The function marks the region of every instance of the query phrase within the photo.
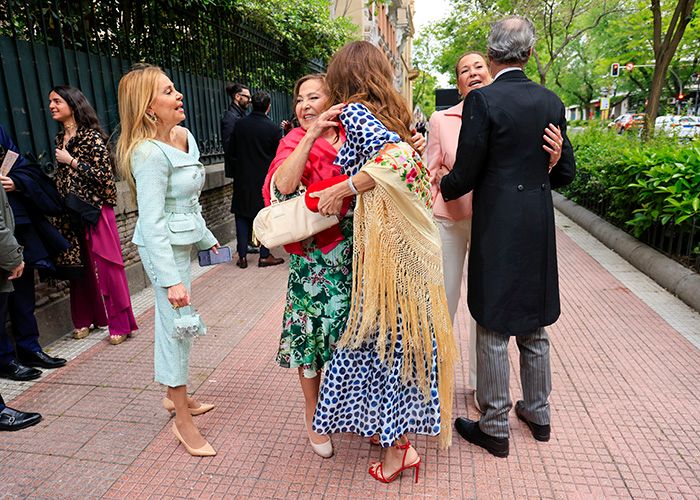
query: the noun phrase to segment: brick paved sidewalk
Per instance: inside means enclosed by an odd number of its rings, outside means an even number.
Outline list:
[[[586,236],[573,222],[557,215],[563,316],[550,330],[553,349],[552,439],[548,444],[534,441],[525,427],[511,414],[511,455],[498,460],[456,436],[451,450],[439,453],[435,438],[419,437],[413,441],[424,461],[418,485],[408,477],[386,486],[367,476],[368,463],[381,457],[380,449],[353,435],[334,436],[335,456],[325,461],[311,452],[304,432],[302,399],[295,371],[279,368],[275,363],[287,273],[286,267],[239,269],[233,265],[219,266],[195,280],[193,298],[209,327],[209,334],[193,348],[190,389],[203,401],[217,404],[216,410],[196,418],[204,434],[218,451],[216,458],[191,458],[170,433],[169,417],[160,406],[163,390],[152,379],[153,309],[138,316],[140,334],[118,347],[99,341],[67,365],[27,388],[18,383],[11,405],[29,411],[41,411],[45,420],[29,430],[0,434],[0,497],[65,498],[318,498],[423,497],[434,498],[513,497],[600,498],[691,497],[700,495],[700,350],[700,318]],[[457,375],[457,415],[478,416],[466,393],[467,365],[460,365]],[[466,350],[467,310],[462,304],[456,324],[458,340]],[[511,346],[513,400],[520,396],[516,349]]]

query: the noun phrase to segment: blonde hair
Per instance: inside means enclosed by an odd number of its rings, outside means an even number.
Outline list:
[[[327,69],[326,84],[329,90],[332,103],[355,102],[365,105],[375,117],[383,123],[386,128],[399,134],[402,140],[411,144],[411,128],[412,114],[406,102],[394,87],[394,70],[386,55],[377,47],[366,41],[356,41],[346,45],[333,56]]]
[[[117,164],[117,170],[121,178],[127,182],[133,195],[137,191],[132,173],[131,157],[135,149],[145,140],[156,137],[157,125],[146,115],[146,110],[156,97],[156,88],[159,77],[165,74],[163,70],[156,66],[144,64],[138,64],[121,78],[118,88],[118,105],[120,121],[120,133],[116,148]]]

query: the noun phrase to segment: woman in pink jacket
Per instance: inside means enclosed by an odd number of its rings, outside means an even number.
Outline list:
[[[430,119],[427,152],[428,169],[430,173],[433,202],[433,213],[439,229],[443,250],[443,262],[448,308],[453,322],[461,294],[464,266],[470,240],[472,208],[472,196],[471,192],[456,200],[445,202],[439,190],[440,179],[451,170],[454,164],[462,118],[463,99],[456,105],[446,110],[433,113]],[[486,59],[481,53],[472,51],[464,54],[460,57],[455,67],[458,91],[462,99],[473,89],[482,87],[491,83],[492,79]],[[558,161],[563,140],[558,129],[551,124],[545,131],[543,148],[550,154],[550,168]],[[470,316],[469,359],[469,386],[473,388],[475,405],[480,412],[476,398],[477,381],[476,376],[476,334],[476,323]]]

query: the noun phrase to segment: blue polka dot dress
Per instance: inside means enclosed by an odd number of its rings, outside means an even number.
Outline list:
[[[403,434],[416,433],[434,436],[440,433],[440,407],[437,382],[437,346],[434,335],[432,341],[432,370],[429,376],[429,394],[425,394],[411,381],[402,381],[403,353],[401,329],[400,325],[394,348],[394,358],[392,363],[380,360],[377,353],[376,340],[367,341],[358,349],[337,348],[324,375],[312,428],[318,433],[324,434],[352,432],[368,438],[377,434],[383,447],[392,446]],[[347,175],[353,175],[387,143],[401,141],[397,134],[388,130],[361,104],[354,103],[347,106],[339,117],[347,135],[347,140],[339,152],[336,161]]]

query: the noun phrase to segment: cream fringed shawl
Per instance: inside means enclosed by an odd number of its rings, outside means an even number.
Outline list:
[[[440,446],[447,449],[451,442],[452,412],[454,388],[454,365],[457,353],[445,296],[441,246],[437,229],[430,211],[430,188],[425,169],[408,144],[388,144],[378,155],[363,166],[361,171],[370,175],[376,183],[375,188],[359,195],[354,213],[353,264],[353,283],[350,313],[346,330],[339,342],[339,347],[357,348],[364,342],[375,337],[379,359],[391,365],[394,361],[394,348],[400,327],[403,348],[402,380],[414,382],[426,398],[430,398],[430,374],[432,370],[432,348],[433,334],[437,345],[437,370],[441,425]]]

